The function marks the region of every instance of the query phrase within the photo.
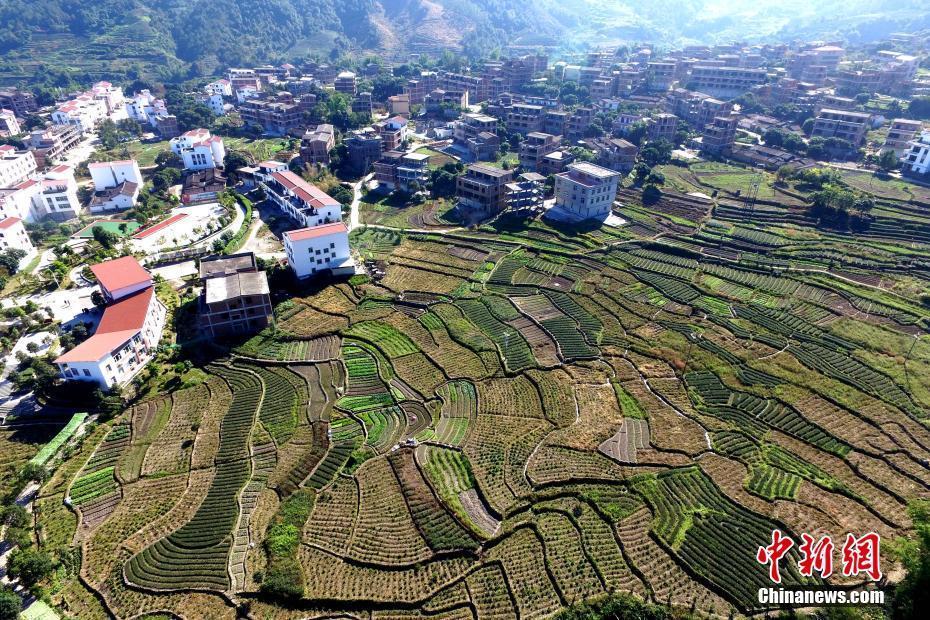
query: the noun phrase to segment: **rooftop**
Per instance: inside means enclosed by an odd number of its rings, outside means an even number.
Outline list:
[[[336,234],[347,234],[348,230],[343,222],[337,222],[335,223],[322,225],[308,228],[286,231],[283,235],[290,241],[301,241],[323,237]]]
[[[254,254],[250,252],[236,254],[227,256],[220,256],[201,259],[199,270],[199,276],[201,279],[227,275],[244,271],[256,270],[256,263]]]
[[[242,296],[261,295],[269,295],[270,291],[265,272],[251,271],[210,278],[205,281],[205,302],[209,304],[235,299]]]
[[[21,221],[21,219],[17,217],[8,217],[0,220],[0,229],[7,229]]]
[[[124,257],[99,263],[90,267],[98,281],[107,291],[114,291],[143,283],[151,282],[151,276],[133,256]]]
[[[153,287],[148,287],[107,306],[96,332],[89,338],[55,360],[55,363],[96,362],[120,347],[141,331],[154,293]],[[96,264],[92,269],[101,266]],[[114,263],[119,261],[108,261]]]
[[[292,192],[300,199],[304,202],[315,208],[330,206],[340,206],[337,201],[314,185],[308,182],[299,176],[290,171],[280,171],[272,174],[272,178]]]
[[[618,172],[587,162],[578,162],[569,165],[569,170],[577,172],[600,179],[608,179],[619,176]]]
[[[473,171],[479,173],[499,178],[514,174],[512,170],[507,170],[486,164],[476,163],[468,166],[468,171],[471,172]]]

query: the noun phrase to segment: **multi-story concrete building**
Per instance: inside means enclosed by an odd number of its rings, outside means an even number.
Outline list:
[[[281,170],[262,177],[261,185],[268,197],[283,211],[302,226],[310,227],[342,221],[342,213],[340,203],[314,185],[288,170]]]
[[[300,103],[295,101],[289,93],[280,93],[272,99],[251,98],[241,103],[238,109],[243,122],[249,125],[261,128],[264,132],[279,135],[291,134],[299,128],[302,123],[304,107]]]
[[[231,81],[227,79],[220,79],[205,85],[205,92],[223,97],[233,97],[233,90]]]
[[[719,116],[714,119],[713,122],[705,126],[702,137],[701,150],[713,154],[721,154],[730,150],[734,143],[739,120],[738,116],[731,115],[729,116]]]
[[[517,180],[505,185],[505,194],[506,208],[512,211],[521,211],[542,209],[545,195],[544,188],[545,177],[535,172],[522,173]]]
[[[720,66],[696,65],[692,68],[691,74],[687,80],[688,90],[695,90],[719,97],[735,97],[748,91],[755,85],[762,84],[767,81],[767,72],[762,69]]]
[[[204,258],[200,260],[199,275],[203,288],[199,304],[200,325],[209,336],[214,337],[236,334],[246,334],[259,331],[273,322],[273,312],[266,274],[258,269],[254,254],[249,252],[224,256]]]
[[[495,153],[499,150],[500,140],[496,133],[498,119],[482,114],[464,114],[461,119],[455,122],[453,126],[453,138],[456,145],[465,150],[470,157],[478,161],[492,159]]]
[[[901,159],[902,168],[908,173],[927,175],[930,171],[930,132],[923,132],[919,139],[913,140],[909,143],[909,148],[904,154]]]
[[[17,119],[15,114],[12,110],[0,108],[0,136],[7,137],[19,135],[21,132],[21,127]]]
[[[129,118],[124,106],[124,99],[122,89],[114,86],[110,83],[102,81],[97,83],[88,90],[61,104],[51,115],[52,121],[59,125],[75,125],[84,133],[93,131],[97,124],[106,118],[116,121]]]
[[[223,140],[220,136],[212,136],[207,129],[200,128],[188,131],[181,135],[170,140],[170,147],[173,152],[182,158],[185,169],[194,170],[223,167],[226,152]]]
[[[408,101],[409,105],[423,104],[427,95],[437,87],[438,79],[436,72],[422,72],[418,78],[408,80],[404,87],[404,92],[408,97]]]
[[[151,94],[149,90],[145,89],[136,93],[130,98],[126,99],[124,103],[128,117],[141,123],[144,123],[154,127],[156,116],[167,115],[168,111],[164,100],[158,98]]]
[[[407,137],[407,127],[408,123],[407,119],[401,116],[396,116],[373,125],[381,137],[383,143],[382,150],[387,151],[394,150],[400,147]]]
[[[383,152],[380,159],[373,163],[374,173],[374,178],[377,183],[379,188],[392,191],[397,187],[397,176],[396,172],[400,161],[404,154],[402,151],[396,150]]]
[[[516,132],[524,135],[534,132],[538,132],[542,130],[544,119],[544,108],[541,106],[522,103],[513,103],[507,111],[506,121],[507,129],[512,132]]]
[[[216,167],[199,170],[189,171],[185,173],[182,183],[181,196],[181,202],[186,205],[199,204],[217,201],[218,197],[226,188],[227,180]]]
[[[81,206],[78,194],[78,187],[76,182],[73,168],[66,165],[57,165],[48,170],[39,182],[42,191],[33,198],[36,211],[42,217],[48,217],[58,221],[71,219],[80,216]]]
[[[12,187],[26,180],[37,171],[36,159],[31,151],[18,151],[14,146],[8,145],[0,145],[0,188],[7,188]]]
[[[335,91],[341,93],[351,96],[355,95],[357,91],[357,81],[356,74],[350,71],[341,71],[336,77],[334,84]]]
[[[120,210],[124,210],[132,207],[136,201],[143,183],[143,179],[137,163],[134,159],[108,162],[98,162],[89,164],[88,168],[93,180],[95,192],[91,201],[89,208],[92,213]]]
[[[156,116],[154,120],[154,127],[159,136],[164,139],[170,139],[180,135],[180,131],[177,116],[169,114],[170,115]]]
[[[409,94],[399,94],[388,97],[388,110],[390,114],[399,115],[408,115],[411,113],[410,106],[411,106]]]
[[[27,146],[32,151],[38,167],[49,166],[63,158],[65,154],[79,144],[82,134],[78,127],[71,125],[53,125],[46,128],[33,130],[25,141]]]
[[[16,217],[5,217],[0,220],[0,252],[5,252],[9,250],[20,250],[26,253],[19,261],[20,269],[26,265],[36,256],[37,252],[30,239],[21,219]]]
[[[647,63],[646,78],[646,85],[649,90],[659,92],[666,92],[672,85],[676,79],[678,63],[673,59],[662,61],[652,61]]]
[[[355,272],[354,262],[350,254],[348,239],[348,231],[345,225],[341,222],[288,231],[283,234],[283,241],[289,265],[299,280],[327,272],[333,275],[348,275]]]
[[[660,113],[652,117],[648,122],[648,131],[647,136],[650,141],[665,140],[674,144],[677,129],[678,117],[672,114],[666,113]]]
[[[819,137],[826,138],[835,137],[849,141],[855,147],[861,146],[864,141],[871,119],[871,114],[865,113],[823,108],[815,120],[811,133],[811,137]]]
[[[922,129],[922,123],[917,120],[899,118],[893,120],[890,127],[881,151],[894,151],[899,158],[910,148],[910,142],[914,140]]]
[[[443,116],[447,118],[457,118],[462,111],[467,111],[468,105],[468,91],[451,91],[437,88],[432,90],[426,96],[424,100],[425,109],[428,115],[435,116]]]
[[[313,129],[306,132],[301,139],[300,156],[305,164],[318,165],[329,165],[330,161],[330,151],[335,147],[335,130],[332,124],[320,124]]]
[[[586,140],[585,144],[596,154],[596,161],[600,166],[623,173],[628,173],[633,169],[639,149],[637,146],[623,139],[617,138],[601,137],[596,139]]]
[[[95,382],[104,389],[127,384],[154,356],[163,331],[167,312],[165,307],[156,297],[151,276],[133,257],[127,256],[91,266],[107,305],[94,334],[89,338],[55,360],[63,379]]]
[[[374,128],[368,127],[363,129],[350,132],[349,136],[343,141],[347,148],[350,165],[353,171],[359,175],[367,173],[369,169],[381,156],[383,148],[383,141],[381,135]]]
[[[561,142],[562,137],[540,132],[529,132],[520,144],[519,151],[519,161],[522,168],[529,171],[536,171],[538,163],[542,157],[558,149]]]
[[[16,88],[4,88],[0,90],[0,108],[4,108],[11,109],[18,117],[23,118],[37,111],[38,107],[35,97],[31,92],[23,91]]]
[[[460,209],[467,213],[484,216],[500,213],[506,206],[506,185],[513,180],[513,171],[482,164],[470,164],[467,169],[465,174],[458,177],[456,191]]]
[[[610,215],[612,206],[615,200],[620,176],[618,172],[585,162],[570,164],[566,171],[555,176],[555,189],[556,205],[561,211],[578,220],[597,219]]]
[[[542,157],[537,163],[537,172],[545,176],[553,175],[563,172],[569,165],[575,161],[575,157],[570,151],[559,149],[551,152]]]

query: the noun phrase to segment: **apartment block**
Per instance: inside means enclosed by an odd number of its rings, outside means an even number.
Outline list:
[[[60,160],[68,152],[79,144],[82,135],[79,128],[71,125],[53,125],[43,129],[34,129],[25,141],[27,146],[32,152],[39,167],[46,167]]]
[[[351,96],[355,95],[357,91],[357,79],[356,74],[350,71],[341,71],[336,77],[334,83],[335,91],[341,93]]]
[[[4,88],[0,90],[0,108],[11,109],[18,117],[23,118],[37,111],[38,107],[35,97],[32,93],[14,88]]]
[[[330,161],[330,151],[335,147],[335,130],[332,124],[320,124],[313,129],[306,132],[301,139],[300,156],[305,164],[318,165],[329,165]]]
[[[556,208],[578,220],[599,219],[609,215],[615,200],[620,176],[618,172],[585,162],[571,164],[565,172],[555,175],[555,186]]]
[[[719,97],[735,97],[750,90],[753,86],[764,83],[768,80],[766,71],[762,69],[720,66],[696,65],[692,69],[691,74],[687,80],[688,88]]]
[[[467,212],[484,216],[500,213],[506,206],[506,185],[513,180],[513,170],[506,170],[484,164],[470,164],[467,169],[465,174],[458,177],[456,191],[459,203],[459,208]]]
[[[199,301],[200,327],[211,337],[251,333],[259,331],[273,322],[273,312],[269,288],[265,272],[259,270],[253,253],[248,252],[225,256],[204,258],[200,260],[199,275],[203,289]]]
[[[902,168],[906,171],[915,174],[920,174],[927,175],[930,171],[930,132],[923,132],[919,139],[913,140],[909,143],[909,148],[904,154],[901,159]]]
[[[540,132],[529,132],[520,144],[519,151],[519,161],[522,168],[529,171],[537,171],[537,165],[541,158],[553,151],[558,149],[561,142],[562,137]]]
[[[735,140],[739,117],[730,115],[732,116],[719,116],[714,119],[713,122],[705,126],[702,136],[701,150],[713,154],[721,154],[729,151],[732,147]]]
[[[542,208],[545,195],[544,187],[545,177],[537,173],[529,172],[520,175],[517,180],[505,185],[505,192],[506,208],[513,211],[537,210]]]
[[[916,139],[922,128],[922,124],[919,120],[904,119],[901,118],[892,120],[889,130],[882,148],[883,152],[889,150],[894,151],[899,158],[910,148],[910,142]]]
[[[222,167],[224,163],[226,152],[223,140],[220,136],[212,136],[208,129],[200,128],[188,131],[178,137],[171,139],[169,143],[172,151],[182,158],[185,170],[198,170]]]
[[[10,145],[0,145],[0,188],[5,188],[12,187],[28,179],[37,169],[36,159],[31,151],[19,151],[14,147]]]
[[[311,227],[342,221],[342,212],[340,203],[314,185],[288,170],[281,170],[262,177],[261,185],[269,199],[273,201],[282,211],[304,227]]]
[[[871,114],[825,108],[821,110],[815,120],[811,134],[812,137],[819,137],[826,138],[835,137],[849,141],[855,147],[861,146],[864,141],[871,119]]]

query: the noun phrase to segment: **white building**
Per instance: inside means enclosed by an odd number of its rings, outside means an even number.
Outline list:
[[[40,201],[40,205],[36,205],[42,216],[49,216],[57,220],[70,219],[79,216],[81,209],[80,201],[78,197],[78,188],[72,167],[65,165],[57,165],[46,172],[40,183],[43,191],[35,198]]]
[[[47,216],[57,220],[65,220],[78,216],[81,210],[77,192],[77,186],[72,167],[61,165],[54,167],[45,173],[44,177],[28,179],[11,188],[0,189],[0,217],[15,217],[27,222],[33,222]]]
[[[12,187],[26,180],[37,171],[37,167],[35,157],[31,151],[17,151],[12,145],[0,145],[0,188],[7,188]]]
[[[222,167],[224,162],[226,152],[222,138],[218,136],[211,136],[209,130],[201,128],[186,132],[170,141],[171,150],[183,159],[184,169],[195,170]]]
[[[208,92],[201,95],[201,102],[208,107],[214,115],[221,116],[226,113],[226,104],[222,95]]]
[[[218,95],[221,97],[231,97],[233,93],[231,82],[227,79],[220,79],[206,85],[205,90],[208,93]]]
[[[144,182],[136,160],[122,160],[120,161],[90,163],[88,168],[93,180],[95,192],[89,207],[90,213],[98,213],[128,209],[134,205]]]
[[[8,217],[0,220],[0,252],[4,252],[11,249],[18,249],[23,251],[27,254],[19,261],[19,267],[21,268],[30,262],[37,253],[26,231],[22,219],[15,217]]]
[[[260,176],[260,182],[268,197],[281,209],[304,227],[310,227],[342,221],[341,204],[332,197],[294,173],[287,170],[281,170]]]
[[[154,357],[165,324],[166,310],[155,294],[151,277],[135,258],[129,256],[91,266],[108,304],[94,335],[55,360],[63,379],[97,382],[103,389],[126,384]]]
[[[620,173],[609,169],[585,162],[570,164],[566,171],[555,175],[555,189],[556,207],[566,214],[579,220],[585,220],[595,218],[603,218],[609,215],[616,196]]]
[[[335,275],[344,275],[354,273],[354,263],[350,255],[348,240],[348,230],[342,222],[335,223],[288,231],[283,234],[284,247],[288,257],[288,263],[297,277],[302,279],[324,272],[329,272]]]
[[[15,136],[20,134],[22,130],[16,117],[14,111],[7,109],[0,109],[0,135],[11,136]]]
[[[930,170],[930,132],[923,132],[920,138],[909,142],[909,147],[904,153],[901,159],[901,164],[904,169],[916,174],[927,174]]]
[[[85,93],[60,105],[51,115],[52,121],[57,125],[72,125],[78,127],[82,133],[92,132],[98,123],[107,117],[107,110],[104,103]]]
[[[102,162],[97,162],[87,165],[91,176],[96,190],[114,187],[125,181],[129,181],[142,185],[143,181],[142,175],[136,161],[134,160],[118,160],[120,161]]]
[[[164,100],[158,98],[151,94],[150,90],[144,89],[125,101],[125,106],[128,117],[141,123],[145,123],[153,127],[155,126],[155,118],[158,116],[166,116],[168,113]]]

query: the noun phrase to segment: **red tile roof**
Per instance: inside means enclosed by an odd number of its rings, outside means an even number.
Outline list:
[[[0,220],[0,229],[6,229],[21,221],[21,219],[15,216],[11,216]]]
[[[145,239],[158,232],[187,217],[187,213],[180,213],[182,214],[177,214],[143,230],[139,231],[132,235],[132,239]]]
[[[105,309],[99,325],[93,336],[55,360],[56,363],[97,362],[113,351],[121,346],[141,331],[155,290],[150,287],[111,304]]]
[[[326,206],[339,206],[339,202],[315,186],[289,170],[272,173],[272,178],[280,183],[309,205],[318,208]]]
[[[130,160],[121,160],[102,162],[96,162],[88,164],[88,168],[109,167],[115,165],[122,165],[131,164],[135,163],[135,160],[128,159]]]
[[[349,232],[344,223],[340,222],[330,224],[326,224],[318,226],[288,231],[284,233],[291,241],[299,241],[316,238],[333,234]]]
[[[124,288],[151,281],[151,276],[139,263],[133,256],[127,256],[117,259],[108,261],[91,266],[91,270],[97,278],[99,283],[108,291],[112,292]]]

